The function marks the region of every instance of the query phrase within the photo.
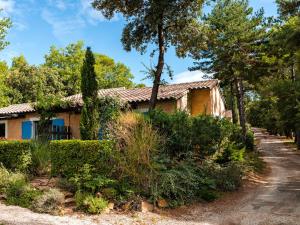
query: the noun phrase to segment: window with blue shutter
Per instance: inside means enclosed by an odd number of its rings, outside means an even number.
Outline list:
[[[33,138],[32,137],[32,121],[23,121],[22,124],[22,139],[24,140]]]
[[[60,134],[63,133],[64,129],[64,119],[56,118],[58,119],[53,119],[52,122],[52,127],[53,131],[52,140],[58,140],[63,139]]]

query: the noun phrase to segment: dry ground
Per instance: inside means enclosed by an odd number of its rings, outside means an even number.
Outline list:
[[[293,225],[300,224],[300,154],[290,145],[286,145],[287,140],[281,137],[267,135],[259,129],[255,129],[255,135],[258,141],[258,149],[263,153],[263,157],[268,167],[268,171],[263,177],[254,176],[248,181],[240,191],[233,194],[228,194],[221,199],[211,204],[199,204],[174,210],[157,213],[137,213],[133,215],[112,213],[96,216],[79,215],[58,217],[45,214],[40,214],[34,213],[29,210],[14,206],[6,206],[0,203],[0,224],[24,224],[28,225],[69,224],[118,224],[122,225],[141,224],[151,224],[190,225],[194,224],[205,225],[238,225],[242,224],[249,225]]]

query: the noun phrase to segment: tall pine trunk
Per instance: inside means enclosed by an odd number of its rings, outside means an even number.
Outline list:
[[[232,122],[235,124],[237,124],[237,116],[235,108],[235,93],[234,86],[233,82],[230,82],[230,90],[231,94],[230,98],[230,102],[232,113]]]
[[[164,59],[165,49],[164,42],[163,29],[162,25],[158,25],[158,35],[159,53],[158,62],[156,68],[152,91],[150,101],[149,107],[149,111],[153,110],[156,106],[159,87],[161,80],[161,76],[163,71],[164,65]]]
[[[244,97],[244,91],[243,82],[241,78],[236,78],[235,80],[235,84],[236,90],[237,100],[239,115],[240,124],[242,128],[242,133],[245,140],[246,137],[246,118],[245,114]]]

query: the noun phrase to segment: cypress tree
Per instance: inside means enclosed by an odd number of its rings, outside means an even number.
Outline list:
[[[81,88],[83,103],[83,107],[81,115],[80,127],[81,139],[84,140],[96,140],[98,137],[99,122],[97,109],[98,87],[95,70],[94,67],[95,63],[95,59],[90,47],[88,47],[86,51],[85,57],[82,68],[81,73]]]

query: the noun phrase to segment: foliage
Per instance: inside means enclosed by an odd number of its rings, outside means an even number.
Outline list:
[[[32,164],[30,169],[32,174],[41,175],[48,174],[50,173],[51,161],[50,162],[51,158],[49,148],[49,144],[36,141],[34,141],[33,143],[32,141],[31,152],[31,156]]]
[[[33,188],[28,184],[24,175],[20,174],[10,174],[13,175],[9,178],[7,187],[5,189],[6,202],[9,204],[13,205],[17,205],[22,207],[29,208],[34,200],[41,194],[41,192]]]
[[[183,0],[178,1],[168,0],[162,1],[158,0],[149,2],[143,0],[122,2],[118,0],[94,0],[92,4],[95,9],[100,11],[107,19],[112,19],[114,15],[119,13],[123,15],[127,23],[123,29],[122,38],[121,40],[125,50],[129,51],[133,48],[142,53],[144,53],[148,45],[155,44],[158,52],[157,64],[155,68],[153,86],[150,104],[150,108],[151,110],[155,108],[159,86],[161,82],[161,78],[165,65],[165,61],[164,59],[165,53],[170,45],[174,45],[176,48],[177,55],[184,56],[184,51],[189,42],[190,38],[189,37],[199,33],[201,31],[198,25],[198,17],[204,1],[200,0],[195,1]],[[202,43],[199,38],[198,42],[192,42],[195,44]]]
[[[108,97],[99,98],[98,101],[98,108],[100,123],[100,128],[99,139],[108,138],[109,138],[109,126],[117,120],[121,112],[121,110],[125,108],[124,104],[122,104],[120,100],[116,98],[109,97],[107,96]]]
[[[206,161],[204,165],[201,168],[203,174],[208,177],[213,177],[215,181],[216,188],[223,191],[232,191],[236,190],[240,187],[242,180],[243,174],[243,170],[241,166],[237,163],[235,162],[231,162],[224,166],[208,161]]]
[[[176,164],[170,168],[165,167],[159,171],[159,175],[153,184],[153,188],[152,193],[154,200],[161,198],[166,199],[169,201],[170,206],[176,206],[184,204],[188,202],[194,201],[202,197],[206,194],[208,194],[208,190],[215,190],[215,181],[207,177],[202,177],[201,171],[199,171],[199,167],[192,161],[187,160]]]
[[[9,98],[11,103],[17,103],[34,102],[43,97],[61,97],[65,95],[63,88],[62,82],[60,77],[56,70],[44,67],[40,67],[29,65],[24,56],[23,55],[13,58],[11,67],[8,76],[6,80],[6,86],[8,87],[8,91],[7,95]]]
[[[77,190],[79,190],[91,193],[95,193],[100,191],[104,188],[113,185],[117,183],[116,180],[115,180],[108,178],[104,175],[98,174],[94,167],[89,164],[84,164],[82,168],[80,168],[79,173],[74,175],[74,176],[69,179],[71,183],[73,183],[77,188]]]
[[[243,141],[241,129],[226,119],[220,119],[210,116],[201,116],[191,117],[185,112],[177,112],[173,114],[169,114],[159,110],[155,110],[150,113],[149,117],[151,122],[161,135],[164,135],[166,142],[166,150],[171,157],[183,157],[191,155],[191,154],[202,159],[206,157],[212,156],[221,149],[227,148],[228,144],[233,143],[240,149],[244,147],[252,151],[254,142],[253,135],[249,130],[246,140]]]
[[[92,195],[87,193],[83,193],[79,191],[77,191],[75,196],[76,202],[77,207],[83,209],[89,213],[94,214],[98,214],[104,211],[108,206],[108,201],[107,201],[100,197],[95,197]]]
[[[31,155],[32,143],[29,141],[1,141],[0,144],[0,163],[1,163],[7,168],[13,170],[28,171],[32,163]]]
[[[67,96],[79,93],[80,92],[81,74],[81,70],[85,54],[85,50],[83,48],[84,44],[83,41],[78,41],[78,42],[70,44],[64,48],[58,48],[54,46],[51,47],[49,53],[45,57],[45,62],[44,66],[51,69],[58,71],[59,75],[62,79],[62,83],[64,87],[63,91],[65,92]],[[129,87],[133,87],[133,81],[132,83],[133,76],[129,68],[120,62],[116,62],[111,58],[107,56],[101,54],[95,53],[95,70],[99,87],[100,88]]]
[[[94,56],[89,46],[86,51],[86,55],[81,72],[81,85],[82,99],[84,103],[82,110],[80,124],[80,134],[82,140],[98,140],[99,125],[98,118],[98,112],[97,114],[98,109],[97,105],[98,93],[98,82],[97,84],[95,69],[94,70],[95,61]]]
[[[116,143],[116,152],[115,152],[117,163],[117,167],[119,171],[121,180],[127,178],[133,182],[137,187],[148,192],[151,185],[151,181],[154,171],[153,157],[160,149],[161,144],[163,144],[162,139],[157,132],[153,129],[151,124],[147,121],[145,121],[142,115],[133,113],[126,113],[121,115],[117,121],[111,129],[113,137]]]
[[[48,189],[50,190],[46,191],[42,194],[36,197],[34,201],[32,202],[32,206],[31,208],[35,211],[40,213],[44,213],[57,214],[59,209],[63,205],[64,201],[64,194],[57,189]]]
[[[53,175],[59,175],[70,178],[76,174],[79,174],[81,168],[83,168],[84,164],[89,164],[95,167],[96,171],[100,171],[104,174],[110,174],[113,169],[113,143],[110,141],[105,140],[103,141],[92,141],[70,140],[64,140],[60,141],[53,141],[50,143],[51,161],[51,171]]]
[[[267,27],[265,23],[263,15],[264,13],[262,9],[258,12],[254,13],[247,0],[217,0],[212,6],[211,12],[204,16],[203,22],[208,31],[206,31],[209,38],[207,41],[207,46],[203,48],[196,48],[191,50],[193,57],[197,60],[192,70],[201,70],[213,75],[214,78],[221,80],[221,85],[230,89],[231,109],[235,110],[234,102],[236,97],[239,114],[240,124],[245,138],[246,134],[245,99],[245,86],[249,83],[257,81],[257,77],[267,73],[264,61],[262,59],[263,53],[263,44],[267,38],[266,31]]]

